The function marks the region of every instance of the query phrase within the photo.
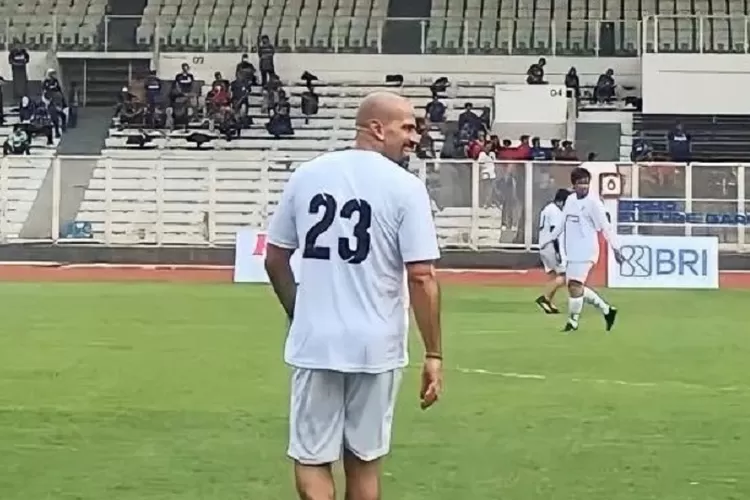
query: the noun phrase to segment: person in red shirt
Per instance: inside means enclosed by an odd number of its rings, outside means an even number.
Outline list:
[[[475,139],[471,140],[467,146],[466,151],[467,158],[474,160],[478,159],[480,153],[484,150],[485,142],[483,136],[480,136]]]
[[[530,139],[528,135],[522,135],[520,138],[520,144],[517,149],[517,154],[516,159],[523,160],[530,160],[532,155],[532,149],[528,139]]]

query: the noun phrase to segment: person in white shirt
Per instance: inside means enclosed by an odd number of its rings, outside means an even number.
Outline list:
[[[332,500],[336,497],[331,465],[343,456],[347,500],[376,500],[380,498],[380,459],[389,452],[392,421],[401,372],[407,363],[407,316],[404,312],[409,298],[425,347],[420,397],[423,410],[437,401],[442,389],[442,358],[439,291],[434,264],[440,256],[429,196],[424,182],[399,165],[414,149],[418,140],[413,108],[406,99],[393,93],[377,92],[364,98],[357,113],[355,146],[351,149],[327,153],[299,166],[287,183],[269,226],[266,268],[274,290],[291,323],[285,346],[285,362],[292,367],[288,455],[294,460],[296,485],[301,500]],[[294,250],[302,252],[297,285],[289,263]],[[403,282],[408,282],[408,299]]]
[[[556,193],[554,199],[546,205],[540,214],[539,231],[540,259],[543,265],[545,272],[551,279],[544,293],[535,300],[546,314],[560,314],[553,301],[556,292],[565,285],[565,263],[564,250],[560,245],[561,236],[554,240],[549,239],[555,229],[563,225],[563,214],[562,209],[570,193],[568,189],[559,189]]]
[[[548,245],[564,234],[562,247],[567,260],[566,275],[569,293],[568,316],[564,331],[574,331],[578,329],[580,316],[585,301],[592,304],[603,314],[607,332],[613,327],[618,311],[586,284],[590,270],[598,260],[599,256],[598,232],[602,232],[607,242],[612,249],[616,260],[621,263],[622,259],[614,232],[609,221],[602,200],[595,194],[589,192],[591,174],[586,168],[576,167],[571,173],[571,181],[574,191],[567,199],[563,208],[563,216],[564,224],[556,228],[550,233]]]

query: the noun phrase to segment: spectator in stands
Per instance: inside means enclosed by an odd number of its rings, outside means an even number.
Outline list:
[[[597,153],[592,151],[593,152],[589,152],[587,156],[587,161],[589,162],[593,162],[597,161],[598,155]]]
[[[522,135],[519,139],[520,143],[517,148],[516,159],[523,160],[527,161],[532,159],[532,149],[530,143],[530,137],[527,135]]]
[[[492,127],[492,120],[491,111],[490,107],[485,106],[482,109],[481,113],[479,117],[479,122],[481,126],[481,130],[482,130],[488,134]]]
[[[45,102],[56,101],[58,105],[64,107],[64,101],[65,101],[62,88],[59,80],[54,69],[48,69],[44,80],[42,83],[42,95]]]
[[[3,155],[29,155],[30,153],[31,140],[28,134],[20,124],[14,125],[12,133],[7,137],[3,145]]]
[[[162,93],[163,85],[155,70],[151,70],[144,83],[147,108],[147,114],[153,114],[156,108],[162,105]]]
[[[28,79],[27,66],[30,60],[27,50],[19,43],[15,43],[9,51],[8,59],[12,72],[14,96],[15,102],[19,102],[23,96],[28,95]]]
[[[542,57],[535,63],[530,66],[527,71],[527,80],[526,80],[528,84],[545,84],[547,83],[544,78],[545,74],[544,72],[544,68],[546,64],[546,59]]]
[[[551,150],[547,148],[541,146],[541,141],[539,137],[534,137],[531,141],[530,159],[533,161],[551,161]]]
[[[578,102],[580,98],[580,83],[576,68],[575,67],[571,67],[566,75],[564,83],[566,87],[569,91],[571,96],[577,100]]]
[[[64,110],[58,100],[54,99],[47,104],[47,110],[50,117],[56,138],[60,138],[62,133],[67,130],[67,119]]]
[[[673,129],[667,135],[667,139],[670,157],[672,161],[679,162],[689,162],[691,159],[691,139],[690,135],[686,133],[682,124],[678,122]]]
[[[456,132],[447,132],[445,135],[443,144],[441,149],[440,156],[441,159],[455,159],[460,157],[457,150],[461,149],[458,145],[458,136]]]
[[[228,92],[230,87],[230,82],[222,76],[221,72],[215,72],[214,76],[214,80],[211,86],[215,88],[217,86],[221,86],[225,89],[224,90]]]
[[[553,160],[557,160],[560,153],[561,152],[560,139],[554,138],[550,140],[551,148],[550,146],[550,151],[551,159]]]
[[[209,116],[214,114],[226,107],[229,107],[231,103],[230,95],[225,86],[220,83],[215,82],[212,88],[208,93],[206,97],[206,111]]]
[[[432,100],[425,106],[426,116],[430,122],[435,123],[441,123],[445,121],[445,116],[446,110],[445,106],[439,99],[437,94],[434,94]]]
[[[197,96],[194,90],[194,85],[195,79],[193,75],[190,71],[190,66],[186,63],[181,64],[181,72],[176,75],[171,90],[172,104],[174,107],[174,102],[177,97],[182,96],[187,97],[187,104],[191,110],[197,108]]]
[[[645,138],[642,132],[638,136],[634,138],[632,144],[630,158],[632,162],[647,162],[652,161],[653,150],[649,142]]]
[[[579,161],[578,154],[576,150],[575,150],[571,141],[566,140],[562,142],[562,147],[558,155],[558,160],[563,161]]]
[[[135,99],[124,104],[120,114],[120,122],[122,126],[143,126],[145,123],[145,107]]]
[[[421,159],[434,159],[435,157],[434,142],[429,132],[429,128],[425,120],[421,118],[417,118],[417,131],[420,136],[420,140],[416,149],[416,156]]]
[[[466,158],[474,160],[478,160],[481,152],[485,150],[485,134],[480,132],[476,137],[471,140],[466,147]]]
[[[294,135],[294,132],[291,120],[290,113],[291,106],[284,90],[278,90],[278,101],[271,117],[266,126],[269,133],[277,139],[283,136]]]
[[[594,93],[594,98],[596,103],[609,103],[615,98],[615,88],[616,86],[614,78],[614,71],[610,68],[605,73],[601,74],[597,82]]]
[[[126,105],[131,103],[137,99],[135,95],[131,92],[128,87],[123,87],[117,97],[117,103],[115,107],[115,117],[119,117],[123,110]]]
[[[319,95],[314,90],[312,80],[307,80],[307,90],[301,94],[301,111],[305,118],[305,124],[309,124],[310,117],[318,114],[319,106]]]
[[[263,88],[263,95],[261,105],[261,112],[270,116],[272,115],[279,101],[279,95],[282,89],[282,85],[280,79],[275,75],[271,75],[267,83]]]
[[[237,64],[235,74],[237,79],[245,82],[248,86],[257,85],[258,81],[255,66],[250,62],[248,53],[244,53],[241,57],[241,61]]]
[[[21,97],[21,103],[19,109],[19,119],[21,123],[26,123],[30,122],[34,115],[34,103],[26,96]]]
[[[47,145],[53,145],[53,125],[46,106],[42,105],[34,105],[34,113],[25,129],[31,138],[36,135],[41,135],[47,137]]]
[[[251,89],[250,83],[247,79],[247,72],[237,71],[234,81],[230,85],[229,89],[232,109],[235,114],[239,119],[242,125],[250,125],[252,121],[249,115],[249,100]]]
[[[495,154],[492,150],[492,144],[488,141],[479,153],[477,157],[477,162],[479,166],[480,177],[479,182],[479,202],[482,207],[487,208],[495,204],[494,193],[497,175],[495,161]]]
[[[473,104],[470,102],[466,102],[464,108],[465,110],[459,115],[458,122],[458,126],[459,130],[464,130],[468,126],[469,130],[473,131],[472,138],[480,128],[480,122],[479,118],[473,111]]]
[[[258,48],[259,64],[259,68],[261,76],[261,85],[265,87],[268,82],[271,75],[275,74],[275,65],[274,63],[275,49],[267,35],[261,35],[260,42]]]

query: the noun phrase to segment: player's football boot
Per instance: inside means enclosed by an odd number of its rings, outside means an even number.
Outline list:
[[[544,296],[539,296],[535,301],[538,306],[547,314],[558,314],[559,310]]]
[[[615,322],[618,310],[614,307],[610,307],[610,309],[608,313],[604,315],[604,317],[606,324],[606,331],[609,332],[612,328]]]
[[[578,327],[569,322],[568,321],[562,331],[566,333],[569,332],[577,331]]]

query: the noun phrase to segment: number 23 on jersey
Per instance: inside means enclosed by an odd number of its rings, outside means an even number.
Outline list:
[[[361,199],[351,199],[345,202],[339,210],[338,204],[332,195],[325,193],[318,193],[309,201],[309,214],[323,215],[306,233],[302,257],[306,259],[331,260],[331,248],[317,244],[317,239],[329,229],[337,217],[351,220],[356,216],[356,223],[353,228],[351,237],[338,237],[337,251],[340,258],[350,264],[359,264],[366,260],[370,252],[371,246],[371,238],[370,231],[372,220],[372,213],[370,204],[366,201]]]

